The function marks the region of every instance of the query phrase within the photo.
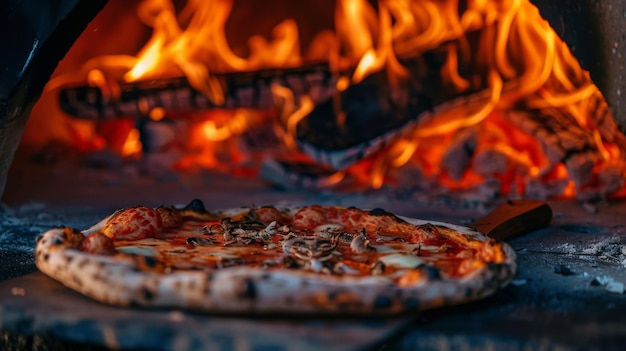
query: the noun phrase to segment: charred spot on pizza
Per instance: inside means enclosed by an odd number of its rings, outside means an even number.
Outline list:
[[[241,285],[240,290],[238,294],[238,297],[242,299],[246,299],[251,300],[256,299],[257,295],[257,292],[255,283],[253,279],[248,278],[241,281]]]
[[[48,261],[50,257],[51,256],[47,253],[46,252],[43,256],[43,260],[46,261]]]
[[[187,205],[181,209],[177,209],[184,221],[209,221],[216,220],[219,216],[206,210],[206,209],[202,201],[198,199],[194,199]]]
[[[61,232],[61,237],[63,241],[68,241],[72,244],[77,244],[75,243],[79,242],[84,239],[84,235],[78,229],[69,227],[64,227],[62,233]]]
[[[424,272],[426,277],[431,281],[441,280],[441,274],[440,270],[436,267],[432,265],[428,264],[423,265],[418,268],[423,272]]]
[[[259,217],[256,211],[255,212],[255,208],[250,208],[246,215],[244,216],[244,220],[249,221],[258,221],[259,219]]]
[[[438,228],[434,225],[430,223],[424,223],[426,224],[419,225],[418,228],[430,234],[436,234],[439,232]]]
[[[56,246],[61,245],[65,242],[65,239],[61,237],[55,237],[53,241],[52,240],[52,245]]]
[[[375,216],[387,216],[392,214],[388,212],[381,208],[375,208],[369,211],[369,213],[370,215]]]
[[[273,259],[271,260],[266,260],[262,262],[261,263],[260,268],[264,270],[266,270],[272,267],[275,267],[280,265],[281,263],[281,261]],[[283,263],[283,267],[288,268],[290,267],[286,267]]]
[[[73,283],[74,284],[79,287],[83,285],[83,282],[81,278],[79,278],[79,276],[75,274],[71,274],[70,277],[70,278]]]
[[[160,261],[153,257],[147,256],[142,256],[143,260],[143,262],[146,266],[150,268],[154,268],[157,267],[160,262]]]
[[[222,258],[217,264],[218,264],[218,268],[222,269],[232,267],[244,265],[247,264],[245,260],[241,258],[230,258],[226,259]]]
[[[290,256],[286,256],[282,261],[283,267],[290,269],[298,269],[302,266],[297,260]]]
[[[103,275],[99,274],[101,273],[97,271],[91,275],[91,280],[96,281],[103,281],[104,279]]]
[[[202,200],[198,199],[192,199],[189,204],[184,207],[183,210],[188,210],[193,211],[199,213],[208,213]]]
[[[472,298],[476,297],[487,296],[498,289],[499,285],[499,284],[493,281],[486,281],[485,284],[478,289],[474,289]]]
[[[203,284],[202,285],[202,290],[201,288],[202,293],[204,296],[208,296],[210,294],[212,285],[207,281],[205,280]]]
[[[150,301],[154,299],[155,295],[155,292],[151,289],[147,287],[143,286],[140,293],[142,298],[146,301]]]
[[[132,258],[136,265],[138,270],[142,270],[146,268],[151,268],[157,265],[158,261],[152,257],[134,254],[129,254]]]
[[[419,309],[420,305],[419,301],[420,300],[415,297],[409,297],[404,300],[404,307],[408,310],[415,310]]]
[[[318,297],[318,303],[322,304],[327,303],[335,304],[338,307],[342,309],[347,309],[358,308],[362,306],[362,302],[358,295],[354,293],[340,290],[332,290],[326,293],[320,293]]]
[[[197,282],[194,280],[190,280],[187,285],[187,288],[191,291],[197,290],[196,289]]]
[[[382,294],[380,295],[379,295],[374,299],[373,306],[374,309],[388,309],[392,307],[393,301],[388,295]]]
[[[181,289],[182,285],[182,282],[179,280],[175,280],[173,283],[173,287],[176,291],[177,290]]]
[[[396,215],[381,208],[375,208],[367,212],[369,215],[377,217],[390,217],[394,219],[399,223],[405,223],[407,222],[396,216]]]

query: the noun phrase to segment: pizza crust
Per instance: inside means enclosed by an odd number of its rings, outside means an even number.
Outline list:
[[[179,308],[195,311],[233,314],[266,313],[303,314],[377,314],[386,315],[410,312],[469,302],[489,296],[507,284],[514,277],[516,270],[515,253],[511,247],[504,243],[497,243],[471,228],[407,218],[401,218],[410,223],[418,225],[429,223],[466,237],[470,240],[499,246],[504,256],[500,263],[489,263],[467,275],[457,278],[445,278],[426,265],[413,269],[403,277],[394,281],[388,276],[378,276],[324,275],[304,270],[269,270],[247,267],[231,267],[211,271],[179,270],[163,273],[157,268],[150,270],[152,262],[141,262],[149,268],[139,269],[137,260],[119,255],[113,256],[94,255],[74,249],[71,244],[72,236],[67,228],[49,230],[38,238],[35,251],[36,264],[40,271],[62,283],[66,286],[100,302],[118,306],[135,306],[155,308]]]

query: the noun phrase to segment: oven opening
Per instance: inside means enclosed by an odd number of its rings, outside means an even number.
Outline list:
[[[539,0],[340,0],[328,1],[248,0],[63,0],[8,0],[18,8],[40,2],[44,18],[72,5],[91,7],[96,16],[90,21],[74,13],[62,21],[90,23],[75,33],[77,40],[57,36],[46,42],[66,54],[60,62],[36,51],[47,33],[25,47],[20,68],[32,61],[57,66],[53,74],[34,65],[24,71],[0,71],[0,347],[73,349],[97,346],[118,349],[240,348],[401,350],[455,348],[546,348],[619,349],[626,338],[625,325],[626,233],[624,229],[626,158],[623,67],[624,41],[624,5],[616,1],[576,1],[575,5]],[[517,254],[518,272],[512,282],[495,296],[480,302],[391,319],[337,319],[221,317],[172,312],[94,307],[37,271],[34,262],[35,237],[53,227],[88,228],[121,207],[185,205],[198,197],[209,211],[258,205],[293,206],[312,204],[380,208],[405,217],[468,226],[508,199],[545,199],[554,215],[549,226],[507,241]],[[6,102],[7,74],[31,71],[31,75]],[[18,47],[10,47],[0,62],[19,61]],[[20,104],[20,95],[38,96],[36,105]],[[27,34],[18,23],[4,32]],[[582,32],[594,32],[583,40],[571,39]]]
[[[624,194],[624,139],[600,91],[566,45],[529,1],[373,2],[353,0],[305,4],[297,8],[278,3],[270,7],[252,0],[184,2],[175,1],[109,2],[78,39],[58,67],[33,110],[21,142],[21,157],[53,168],[75,161],[89,168],[122,170],[120,183],[130,173],[163,178],[201,172],[251,179],[282,188],[361,192],[383,189],[440,194],[476,192],[488,197],[509,196],[552,198],[604,199]],[[10,185],[6,196],[14,196]]]

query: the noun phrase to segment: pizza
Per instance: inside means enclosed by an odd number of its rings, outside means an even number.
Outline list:
[[[513,279],[516,268],[514,251],[505,243],[489,238],[471,228],[401,217],[381,209],[364,210],[356,208],[314,205],[295,208],[279,208],[272,206],[247,207],[222,211],[207,211],[201,201],[195,200],[185,207],[132,207],[119,210],[88,229],[58,228],[49,230],[36,238],[35,261],[39,270],[68,287],[95,300],[111,305],[182,309],[193,311],[234,314],[253,313],[306,314],[396,314],[467,302],[489,296]]]

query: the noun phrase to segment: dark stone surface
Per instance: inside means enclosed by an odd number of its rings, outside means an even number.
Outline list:
[[[626,345],[626,300],[623,295],[609,292],[603,287],[590,285],[595,274],[604,275],[617,270],[622,271],[623,267],[598,267],[590,269],[588,261],[566,255],[521,253],[519,260],[520,268],[517,280],[526,282],[519,286],[511,285],[492,298],[473,304],[429,312],[396,343],[397,347],[405,350],[418,349],[435,350],[460,348],[478,350],[489,348],[496,349],[556,349],[569,350],[584,349],[623,350]],[[580,273],[572,276],[564,276],[554,273],[550,266],[554,262],[576,266]]]
[[[59,283],[38,272],[0,283],[0,324],[11,335],[41,335],[75,344],[102,346],[113,349],[182,350],[292,350],[296,351],[317,350],[360,350],[377,346],[408,324],[412,319],[408,317],[386,319],[374,317],[366,317],[358,319],[337,318],[333,319],[270,317],[228,317],[187,313],[174,310],[160,311],[110,307],[93,301],[64,287]]]

